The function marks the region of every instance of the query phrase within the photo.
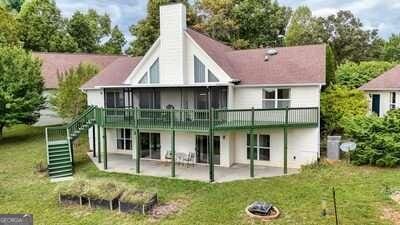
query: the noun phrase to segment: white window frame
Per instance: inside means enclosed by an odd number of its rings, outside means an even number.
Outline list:
[[[132,129],[129,129],[119,128],[117,129],[116,130],[116,149],[120,151],[132,151],[133,147],[132,137]],[[127,149],[126,146],[126,141],[130,141],[131,145],[131,149]],[[123,148],[118,148],[118,141],[123,141]],[[126,130],[130,130],[131,134],[129,137],[125,137],[127,136],[125,134]],[[122,132],[122,138],[120,134],[120,132]]]
[[[262,107],[265,108],[264,106],[264,102],[274,102],[274,107],[272,108],[279,108],[278,105],[279,105],[279,101],[288,101],[288,106],[290,109],[291,105],[291,101],[292,103],[291,96],[291,89],[289,88],[264,88],[262,94]],[[279,99],[278,96],[278,91],[280,90],[288,90],[289,92],[289,98],[285,99]],[[265,91],[274,91],[274,98],[272,99],[266,99],[265,96]]]
[[[159,62],[159,58],[157,58],[146,71],[139,80],[138,83],[139,84],[156,84],[160,83],[160,71]],[[151,82],[151,69],[157,62],[158,64],[158,82]]]
[[[194,54],[193,61],[193,79],[194,83],[216,83],[220,82],[219,78],[215,75],[215,73],[211,71],[211,69],[206,66],[200,59],[200,58],[195,55]],[[196,71],[195,62],[196,60],[204,66],[204,82],[200,82],[196,81]],[[214,81],[210,82],[209,80],[210,75],[216,77],[214,78],[218,81]]]
[[[391,92],[390,95],[390,109],[396,109],[397,103],[396,105],[397,99],[396,92]]]
[[[259,134],[254,134],[252,135],[256,135],[256,142],[254,146],[254,149],[256,154],[254,160],[261,161],[271,161],[271,136],[270,134],[266,134],[263,133]],[[268,147],[260,146],[260,136],[268,136],[269,141],[269,145]],[[260,149],[267,150],[269,151],[269,158],[268,160],[262,159],[260,159]],[[251,148],[249,147],[251,146],[247,145],[247,139],[249,135],[251,139],[251,137],[250,134],[246,134],[246,159],[249,160],[250,160],[250,156],[247,155],[247,149]]]

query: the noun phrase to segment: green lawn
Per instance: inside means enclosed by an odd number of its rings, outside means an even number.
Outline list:
[[[101,172],[96,169],[88,160],[83,152],[86,147],[82,144],[76,171],[78,176],[90,178],[106,178],[135,185],[145,189],[157,190],[162,202],[177,200],[187,202],[188,206],[179,214],[159,220],[141,216],[130,216],[108,211],[98,210],[94,211],[89,209],[77,207],[60,207],[57,203],[57,196],[54,190],[56,184],[50,183],[48,178],[35,172],[34,168],[35,162],[45,159],[44,132],[42,128],[33,128],[26,126],[17,126],[5,131],[5,137],[0,142],[0,213],[33,213],[35,224],[51,225],[56,224],[122,224],[239,224],[258,223],[247,218],[243,209],[254,200],[265,200],[274,203],[283,213],[281,218],[268,224],[330,224],[334,224],[333,209],[330,188],[335,185],[337,192],[337,199],[340,224],[392,224],[382,218],[382,212],[381,207],[390,208],[400,213],[400,207],[394,204],[389,198],[387,189],[393,189],[400,188],[400,169],[383,169],[351,166],[344,163],[333,166],[325,165],[304,169],[300,174],[284,177],[251,180],[220,184],[211,184],[196,182]],[[328,200],[329,214],[326,218],[320,216],[322,199]]]

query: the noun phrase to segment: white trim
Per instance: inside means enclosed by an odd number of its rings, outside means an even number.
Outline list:
[[[160,36],[153,44],[149,50],[146,53],[140,61],[135,67],[133,71],[130,74],[125,80],[122,84],[129,85],[132,80],[135,76],[135,74],[139,69],[148,59],[153,51],[154,50],[160,45]]]
[[[291,84],[245,84],[243,85],[239,84],[234,86],[240,88],[253,87],[284,87],[301,86],[316,86],[321,87],[322,85],[326,85],[323,83],[295,83]]]
[[[234,84],[228,83],[213,82],[209,83],[204,83],[184,84],[178,84],[180,85],[174,84],[143,84],[127,85],[123,85],[117,86],[119,85],[111,86],[96,86],[95,89],[110,88],[141,88],[145,87],[149,88],[170,87],[198,87],[217,86],[231,86]]]

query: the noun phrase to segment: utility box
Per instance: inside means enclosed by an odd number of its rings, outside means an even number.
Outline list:
[[[341,136],[328,136],[327,139],[327,156],[328,160],[339,160],[340,158],[340,148]]]

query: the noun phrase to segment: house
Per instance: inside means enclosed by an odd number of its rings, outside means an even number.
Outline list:
[[[62,74],[73,68],[78,66],[81,63],[89,63],[97,66],[100,70],[106,67],[110,64],[117,59],[125,56],[102,55],[96,54],[67,53],[56,53],[38,52],[34,52],[33,56],[38,58],[42,61],[42,66],[41,70],[44,83],[44,87],[43,96],[46,97],[46,103],[45,108],[40,111],[40,117],[35,126],[47,126],[52,125],[63,124],[64,120],[58,116],[56,112],[52,108],[49,102],[50,98],[55,94],[58,88],[59,81],[58,77]]]
[[[188,27],[186,23],[186,7],[182,4],[177,3],[160,6],[160,36],[143,57],[127,57],[117,59],[80,88],[86,92],[90,108],[66,128],[52,128],[47,131],[48,150],[66,147],[73,155],[72,142],[79,134],[88,130],[90,147],[93,151],[92,160],[102,169],[117,172],[133,172],[150,175],[179,177],[189,179],[217,181],[247,177],[281,175],[315,161],[319,158],[320,138],[319,112],[321,86],[325,85],[325,45],[316,45],[269,49],[234,50],[230,47]],[[59,143],[56,134],[68,135],[70,143]],[[183,168],[176,165],[188,162],[195,164],[194,168]],[[50,175],[54,177],[62,177],[55,166]]]
[[[388,111],[392,109],[399,108],[400,90],[400,65],[395,66],[395,67],[372,80],[360,87],[359,89],[366,92],[370,103],[369,107],[371,112],[376,114],[381,117],[385,115]]]

